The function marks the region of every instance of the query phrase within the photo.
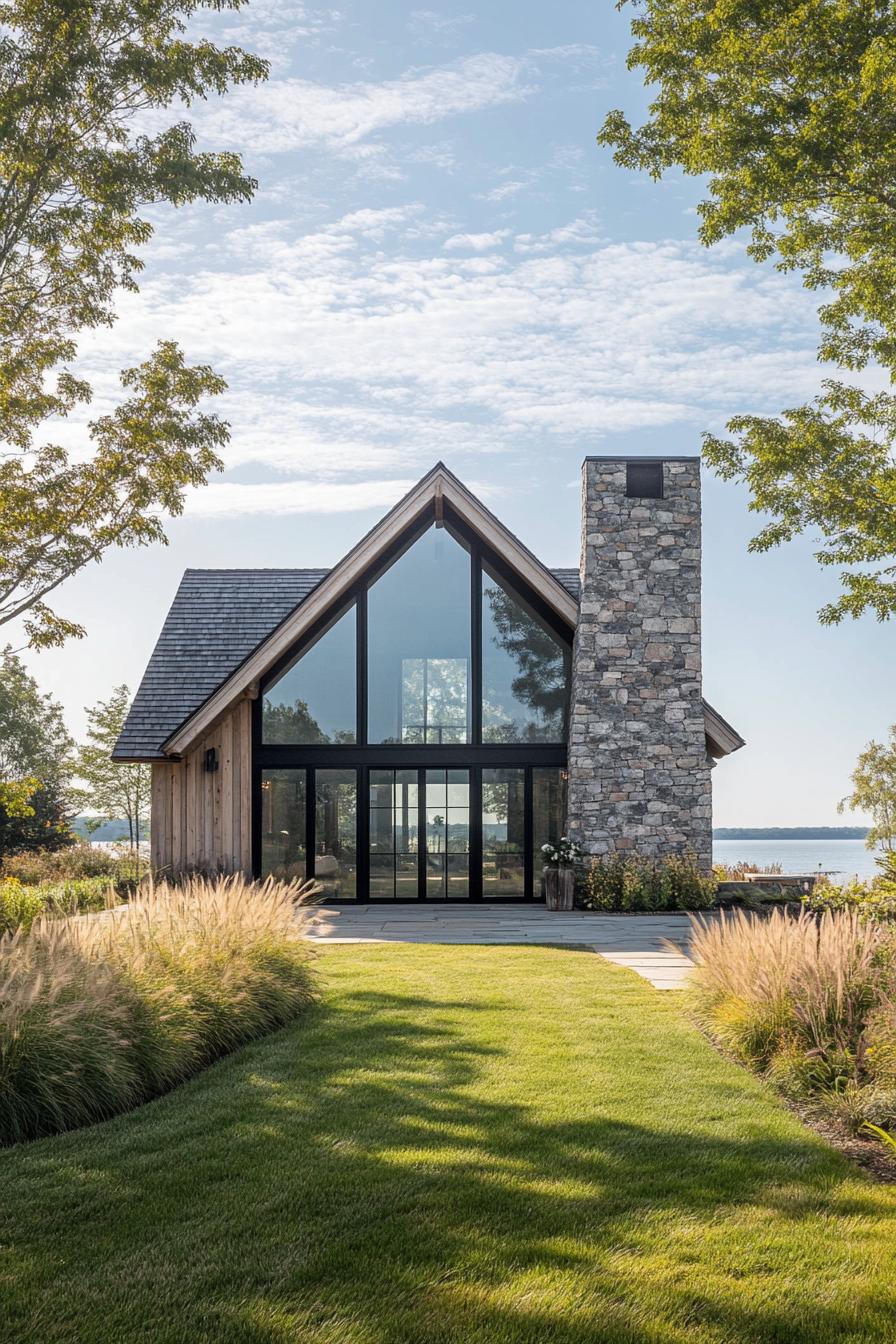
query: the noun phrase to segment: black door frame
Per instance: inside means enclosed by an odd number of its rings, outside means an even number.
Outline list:
[[[489,759],[475,764],[468,759],[447,763],[430,759],[411,762],[391,748],[377,761],[362,764],[344,757],[338,764],[330,754],[314,763],[289,761],[259,762],[253,772],[253,849],[257,855],[255,874],[260,875],[263,770],[270,768],[304,771],[305,777],[305,840],[307,877],[313,877],[316,852],[316,771],[333,769],[354,770],[356,779],[356,895],[344,903],[404,904],[428,901],[434,904],[464,904],[483,901],[482,769],[495,768],[522,769],[524,774],[524,826],[523,839],[524,895],[490,898],[505,904],[541,900],[534,890],[534,812],[533,769],[540,767],[566,769],[565,749],[550,748],[540,752],[538,761],[511,757],[507,747],[501,749],[502,759],[489,749]],[[404,770],[415,769],[418,774],[418,807],[417,896],[412,898],[370,897],[370,769]],[[459,768],[469,771],[469,896],[452,899],[426,896],[425,810],[425,770]],[[446,750],[430,748],[429,752]]]

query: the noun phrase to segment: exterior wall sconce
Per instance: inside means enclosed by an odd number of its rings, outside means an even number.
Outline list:
[[[215,773],[219,768],[219,763],[216,750],[215,748],[210,748],[205,751],[204,758],[204,770],[208,773]]]

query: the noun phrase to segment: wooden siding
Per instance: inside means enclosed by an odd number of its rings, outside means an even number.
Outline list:
[[[251,872],[251,700],[240,701],[191,746],[180,761],[154,763],[152,770],[152,811],[151,844],[153,868],[163,871]],[[218,770],[210,773],[204,769],[205,752],[212,747],[217,752]]]

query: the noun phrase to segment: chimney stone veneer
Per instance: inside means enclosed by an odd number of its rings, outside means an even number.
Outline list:
[[[711,866],[711,764],[706,750],[701,677],[701,591],[700,462],[698,457],[662,459],[662,497],[627,496],[627,463],[646,463],[657,459],[589,458],[583,464],[580,616],[574,643],[569,742],[568,834],[590,855],[624,850],[655,857],[692,850],[703,870]]]

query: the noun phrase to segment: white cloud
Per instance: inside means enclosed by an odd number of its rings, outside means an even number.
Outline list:
[[[447,15],[436,11],[419,9],[411,12],[408,29],[416,37],[443,39],[452,38],[462,29],[475,22],[475,15],[468,13],[456,15]]]
[[[406,124],[431,124],[447,118],[522,99],[534,90],[533,67],[526,59],[483,52],[429,70],[410,70],[398,79],[330,86],[296,78],[273,80],[256,88],[239,87],[212,108],[197,115],[196,124],[203,132],[241,146],[244,151],[282,152],[317,146],[340,153],[375,133]]]
[[[498,203],[513,196],[526,189],[528,182],[520,180],[509,180],[481,194],[480,198],[494,203]]]
[[[459,250],[470,250],[476,252],[488,251],[500,245],[510,234],[510,229],[503,229],[492,232],[456,234],[445,240],[444,249],[450,251]]]
[[[541,235],[510,234],[500,255],[474,243],[466,257],[459,242],[444,252],[440,238],[461,239],[413,205],[357,210],[304,234],[284,221],[241,229],[193,273],[146,280],[142,295],[124,297],[118,326],[95,334],[86,355],[98,388],[94,413],[114,391],[114,371],[172,331],[193,360],[207,360],[223,371],[231,387],[221,406],[232,426],[227,465],[252,464],[327,485],[418,474],[436,459],[542,448],[550,437],[581,446],[598,443],[602,435],[670,425],[719,426],[736,410],[772,411],[816,387],[814,307],[797,282],[763,271],[725,247],[708,252],[690,242],[606,243],[589,215]],[[77,435],[74,420],[61,433]]]

